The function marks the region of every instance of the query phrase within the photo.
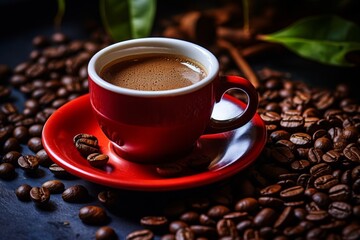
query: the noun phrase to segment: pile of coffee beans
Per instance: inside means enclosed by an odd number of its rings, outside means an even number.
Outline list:
[[[151,239],[158,238],[162,240],[179,239],[274,239],[278,240],[295,239],[360,239],[360,108],[356,100],[350,96],[350,87],[340,84],[334,89],[316,88],[291,78],[288,73],[277,72],[267,68],[258,72],[261,83],[258,89],[260,101],[258,112],[267,127],[267,143],[257,161],[246,170],[224,181],[204,188],[169,194],[165,203],[152,215],[144,214],[138,218],[139,229],[127,234],[126,239]],[[37,36],[33,39],[34,48],[27,61],[20,63],[13,69],[0,64],[0,80],[9,80],[0,82],[0,143],[1,149],[0,178],[9,181],[17,177],[17,171],[23,171],[26,176],[40,179],[39,170],[46,169],[53,173],[54,179],[42,183],[37,186],[23,184],[13,191],[20,201],[33,201],[36,206],[46,207],[52,194],[61,194],[63,200],[69,203],[86,204],[91,195],[83,185],[76,184],[66,187],[61,179],[71,179],[71,175],[50,160],[41,144],[42,127],[50,115],[65,103],[88,92],[86,65],[92,54],[111,42],[95,33],[89,40],[73,40],[61,33],[54,33],[51,37]],[[119,239],[117,230],[107,226],[110,219],[108,212],[116,210],[126,196],[121,196],[121,190],[104,188],[96,195],[98,204],[81,206],[78,219],[88,225],[99,225],[99,229],[94,234],[95,239]],[[95,137],[82,133],[74,137],[74,144],[83,156],[92,160],[99,158],[99,147]],[[13,88],[21,92],[26,98],[22,109],[17,108],[11,96]],[[168,177],[178,174],[177,168],[157,168],[158,173]],[[198,155],[199,163],[193,167],[203,170],[210,159]],[[26,145],[33,154],[23,154],[22,145]],[[224,55],[218,59],[227,59]]]

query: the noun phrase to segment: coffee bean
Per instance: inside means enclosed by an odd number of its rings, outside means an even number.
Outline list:
[[[90,205],[92,206],[85,206],[80,209],[78,215],[79,217],[84,223],[92,225],[101,225],[107,222],[108,218],[106,211],[102,208],[98,206],[94,206]]]
[[[304,118],[301,116],[293,115],[295,116],[284,116],[281,120],[279,125],[287,131],[293,132],[296,131],[301,130],[302,127],[304,127]]]
[[[17,197],[20,201],[29,201],[31,200],[30,196],[30,192],[32,188],[30,185],[27,184],[23,184],[19,186],[15,191],[15,193]]]
[[[322,160],[327,163],[332,164],[339,162],[341,158],[341,154],[338,152],[334,150],[331,150],[329,151],[324,154],[323,153]]]
[[[313,147],[309,149],[308,154],[308,158],[310,162],[315,163],[320,163],[322,161],[322,157],[324,153],[323,152],[320,148],[315,148]]]
[[[282,228],[289,224],[291,224],[295,217],[293,207],[285,207],[284,209],[277,219],[274,224],[274,228]]]
[[[358,146],[356,144],[352,143],[352,144],[347,145],[343,151],[344,156],[349,160],[353,162],[360,162],[360,150]]]
[[[107,226],[103,226],[98,229],[95,234],[95,239],[98,240],[117,240],[118,238],[117,234],[116,233],[112,227]]]
[[[50,192],[47,188],[43,187],[32,187],[30,191],[30,197],[33,202],[39,205],[43,205],[49,202],[50,198]]]
[[[313,211],[309,211],[308,215],[306,215],[306,218],[307,220],[317,222],[322,221],[328,218],[328,214],[327,211],[323,210],[311,210]]]
[[[24,142],[28,139],[29,135],[29,133],[28,128],[27,128],[24,126],[18,126],[14,128],[13,132],[13,136],[17,139],[18,139],[19,142]]]
[[[30,149],[31,150],[35,153],[42,149],[43,149],[42,142],[40,137],[33,137],[28,140],[27,144]]]
[[[296,133],[293,133],[290,137],[290,141],[294,143],[296,146],[301,147],[307,147],[311,146],[312,142],[312,138],[309,134],[300,132]]]
[[[335,201],[330,204],[328,210],[329,214],[338,219],[344,219],[349,218],[352,214],[352,209],[351,205],[345,202],[341,202]]]
[[[292,199],[290,200],[298,199],[302,198],[304,193],[304,188],[301,186],[296,186],[292,187],[285,189],[280,192],[280,197],[281,197],[287,200]]]
[[[338,179],[331,175],[324,175],[315,179],[314,184],[315,188],[319,189],[320,190],[330,189],[332,187],[338,184]]]
[[[164,229],[168,224],[168,219],[164,216],[145,216],[140,219],[140,224],[145,227],[152,230],[153,231],[158,231]]]
[[[222,219],[220,220],[219,220],[216,227],[217,229],[217,233],[219,237],[229,237],[233,239],[238,237],[238,234],[235,223],[232,220],[228,219]]]
[[[57,178],[67,179],[72,177],[72,175],[65,170],[65,169],[58,165],[54,163],[49,166],[49,170],[55,175],[53,176],[59,177]]]
[[[188,227],[184,227],[186,228],[181,228],[177,230],[175,235],[175,239],[184,240],[195,240],[195,235],[192,229]]]
[[[277,184],[273,184],[273,185],[268,186],[260,190],[260,194],[264,196],[270,196],[275,195],[279,193],[281,189],[281,185]]]
[[[7,153],[2,157],[2,162],[7,163],[9,163],[15,166],[18,164],[17,161],[18,159],[21,155],[21,153],[17,151],[11,151]]]
[[[346,201],[350,198],[351,192],[349,186],[345,184],[337,184],[329,189],[328,194],[332,201]]]
[[[109,159],[109,156],[104,154],[98,153],[93,153],[87,156],[87,160],[90,164],[92,166],[97,168],[101,168],[105,166],[107,163]]]
[[[230,209],[228,207],[221,205],[215,205],[208,210],[207,215],[211,218],[215,219],[219,219],[230,212]]]
[[[169,232],[175,234],[177,231],[178,230],[182,228],[187,228],[188,226],[188,224],[184,221],[178,220],[174,220],[176,221],[172,221],[169,225]]]
[[[76,137],[75,135],[74,140],[77,139],[75,143],[75,145],[78,151],[85,157],[86,157],[91,154],[99,152],[99,148],[97,139],[94,139],[91,135],[90,137],[86,135],[86,137],[85,138],[82,134],[80,138],[79,139],[77,135]]]
[[[160,176],[165,177],[175,177],[180,175],[183,174],[184,170],[184,168],[182,164],[174,163],[169,163],[167,164],[162,164],[156,167],[156,171]]]
[[[18,165],[25,171],[31,173],[31,172],[35,172],[39,167],[39,161],[37,157],[33,155],[23,155],[18,158]]]
[[[46,187],[50,192],[52,194],[61,193],[65,190],[65,186],[64,183],[58,180],[48,180],[42,184],[42,187]]]
[[[62,199],[67,202],[72,202],[74,203],[87,201],[89,197],[88,190],[82,185],[76,184],[78,185],[74,185],[64,190],[62,194]]]
[[[326,163],[320,163],[315,165],[310,168],[310,174],[315,178],[317,178],[326,175],[330,175],[332,173],[332,169],[331,166]]]
[[[318,206],[323,209],[326,208],[327,208],[331,201],[330,202],[330,197],[326,194],[322,192],[317,192],[312,195],[312,199],[317,205]]]
[[[211,238],[217,234],[216,229],[215,227],[199,225],[192,225],[189,227],[196,237],[202,237]]]
[[[255,198],[247,197],[249,198],[244,198],[238,201],[235,205],[235,209],[236,211],[245,212],[251,212],[257,210],[259,206],[258,202]]]
[[[295,159],[295,155],[293,153],[290,148],[281,146],[283,147],[275,147],[271,149],[271,157],[276,161],[279,163],[286,164],[291,162]]]
[[[0,178],[3,179],[12,179],[15,175],[15,168],[12,164],[8,163],[1,163],[0,166]]]
[[[198,212],[192,211],[187,211],[180,215],[179,219],[183,221],[188,224],[197,224],[199,221],[200,216]]]
[[[147,229],[143,229],[141,230],[136,230],[132,232],[127,235],[126,236],[126,240],[153,240],[155,235],[154,234],[151,230]],[[185,234],[182,232],[186,230],[181,230],[177,239],[185,239],[183,240],[191,239],[195,239],[193,238],[185,238],[184,235],[187,236],[190,234]],[[181,229],[183,229],[182,227]],[[176,235],[178,235],[177,233]]]
[[[325,137],[320,137],[316,139],[314,143],[314,148],[319,149],[325,152],[329,150],[333,147],[332,141],[329,138]]]

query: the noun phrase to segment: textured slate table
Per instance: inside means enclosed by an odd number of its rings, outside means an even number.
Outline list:
[[[18,240],[29,239],[63,239],[94,239],[95,232],[99,227],[85,225],[78,219],[78,211],[83,205],[96,203],[96,193],[105,187],[80,179],[70,180],[62,180],[67,187],[76,184],[82,184],[87,187],[92,197],[87,203],[71,204],[64,202],[58,194],[52,195],[49,207],[42,209],[38,208],[31,202],[20,202],[16,197],[14,191],[20,184],[27,183],[33,186],[39,185],[47,180],[54,179],[50,171],[43,171],[43,175],[39,178],[30,178],[17,168],[17,176],[13,181],[0,180],[0,239],[14,239]],[[54,31],[52,23],[56,10],[55,1],[42,1],[5,1],[0,4],[0,63],[7,64],[12,67],[27,59],[28,55],[32,48],[31,39],[38,34],[51,35]],[[348,69],[323,66],[297,57],[291,53],[281,57],[276,57],[269,55],[261,56],[261,61],[258,57],[249,61],[256,70],[266,66],[289,72],[293,75],[294,79],[301,80],[317,86],[333,87],[340,82],[352,84],[359,80],[360,73],[359,69]],[[206,190],[212,186],[199,189],[173,192],[151,193],[122,191],[121,211],[109,213],[111,221],[107,224],[115,229],[120,239],[124,239],[126,235],[133,230],[141,228],[139,222],[139,217],[154,213],[170,198],[180,200],[194,191]],[[80,1],[74,4],[67,0],[69,9],[65,16],[62,31],[73,39],[86,37],[87,33],[84,29],[84,19],[98,20],[97,1]],[[23,95],[14,90],[12,98],[19,107],[25,99]],[[23,145],[23,153],[32,153]],[[86,11],[81,10],[86,5]]]

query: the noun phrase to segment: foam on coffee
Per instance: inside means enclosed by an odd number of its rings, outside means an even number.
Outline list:
[[[125,58],[112,62],[104,67],[101,72],[100,75],[103,79],[110,83],[121,87],[138,90],[153,91],[157,91],[173,89],[185,87],[196,83],[202,80],[206,76],[206,72],[196,63],[194,61],[180,56],[163,54],[147,54],[145,55],[134,56]]]

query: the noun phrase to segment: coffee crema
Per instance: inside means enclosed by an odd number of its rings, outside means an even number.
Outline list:
[[[177,55],[151,53],[153,54],[147,54],[131,56],[116,60],[108,64],[101,70],[100,75],[101,78],[110,83],[117,86],[130,89],[146,91],[160,91],[180,88],[192,85],[204,79],[207,75],[203,67],[201,66],[193,60]]]

